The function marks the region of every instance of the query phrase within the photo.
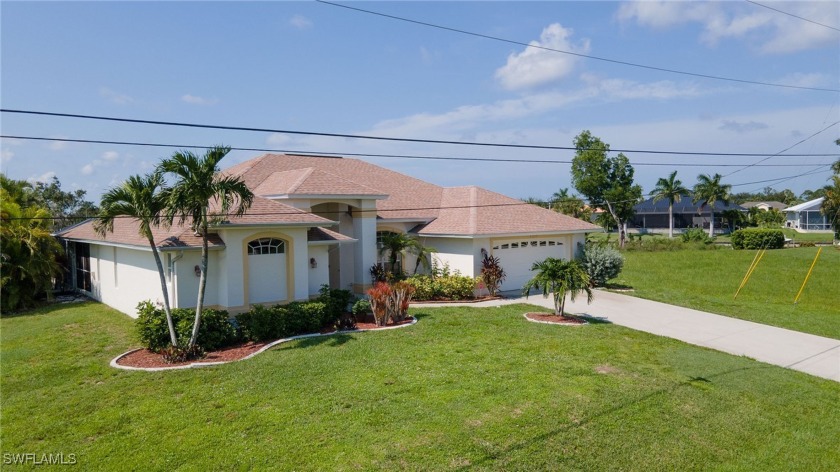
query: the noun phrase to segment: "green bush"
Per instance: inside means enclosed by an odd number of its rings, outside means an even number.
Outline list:
[[[361,317],[366,316],[367,314],[372,312],[371,307],[371,302],[365,299],[359,299],[353,304],[352,308],[352,312],[354,316]]]
[[[319,332],[323,326],[324,320],[329,318],[328,314],[329,310],[325,303],[317,301],[295,302],[283,306],[279,305],[268,307],[256,305],[249,311],[236,316],[236,320],[243,338],[250,341],[270,341],[296,335],[314,333]],[[333,325],[339,321],[335,320]]]
[[[142,345],[152,351],[158,352],[170,346],[171,342],[164,310],[147,300],[139,303],[137,308],[139,316],[135,322],[137,331]],[[228,312],[223,310],[204,309],[202,313],[202,320],[199,330],[197,343],[202,349],[210,351],[231,345],[239,341],[237,331],[230,321]],[[193,309],[185,308],[177,308],[172,310],[172,315],[179,346],[183,346],[187,344],[191,335],[195,313]]]
[[[355,298],[354,294],[348,290],[338,289],[331,289],[326,285],[322,285],[319,291],[320,295],[316,301],[326,304],[326,309],[324,313],[324,317],[321,321],[321,327],[325,328],[335,326],[346,312]]]
[[[681,238],[683,242],[698,242],[702,243],[709,244],[713,242],[713,238],[709,237],[708,233],[704,230],[700,228],[692,228],[687,230],[682,233]]]
[[[449,300],[465,300],[473,298],[476,285],[476,279],[467,276],[463,276],[456,272],[455,274],[451,274],[441,275],[436,277],[428,275],[414,275],[404,281],[414,287],[415,290],[412,298],[419,301],[444,299]]]
[[[611,247],[594,245],[590,245],[585,248],[582,259],[583,266],[590,278],[590,283],[594,286],[601,286],[605,285],[607,281],[618,276],[623,268],[624,259],[618,250]]]
[[[780,229],[754,228],[736,230],[730,237],[733,249],[778,249],[784,247],[784,232]]]

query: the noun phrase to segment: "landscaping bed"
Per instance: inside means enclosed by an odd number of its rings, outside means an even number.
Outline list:
[[[584,325],[589,323],[583,319],[575,316],[557,315],[549,313],[537,312],[529,312],[524,314],[528,320],[536,322],[567,325]]]

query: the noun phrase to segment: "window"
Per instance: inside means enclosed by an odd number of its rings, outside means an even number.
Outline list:
[[[275,238],[262,238],[248,242],[248,255],[282,254],[285,253],[285,245],[283,241]]]
[[[76,288],[84,291],[91,292],[91,276],[90,253],[90,245],[82,243],[75,243],[75,254]]]
[[[501,247],[501,249],[507,249],[511,246],[508,244],[502,244]]]
[[[547,241],[540,241],[539,244],[540,247],[545,247],[547,245]]]
[[[519,243],[511,243],[510,247],[513,248],[519,248]]]

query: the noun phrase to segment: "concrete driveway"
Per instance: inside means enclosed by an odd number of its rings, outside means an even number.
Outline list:
[[[584,297],[580,297],[573,303],[567,300],[566,305],[567,311],[600,318],[622,326],[737,355],[742,355],[764,362],[840,382],[840,340],[833,339],[775,327],[606,291],[597,290],[591,305],[587,305]],[[553,309],[553,300],[544,298],[540,295],[533,295],[527,298],[516,296],[495,301],[475,303],[465,305],[477,307],[519,303],[529,303]],[[453,304],[438,305],[425,304],[421,306],[452,306]]]

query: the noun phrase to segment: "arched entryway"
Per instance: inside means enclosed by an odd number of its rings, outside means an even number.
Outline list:
[[[250,304],[284,301],[288,299],[288,289],[287,250],[285,241],[275,237],[262,237],[248,242],[246,246],[248,262],[248,300]]]

